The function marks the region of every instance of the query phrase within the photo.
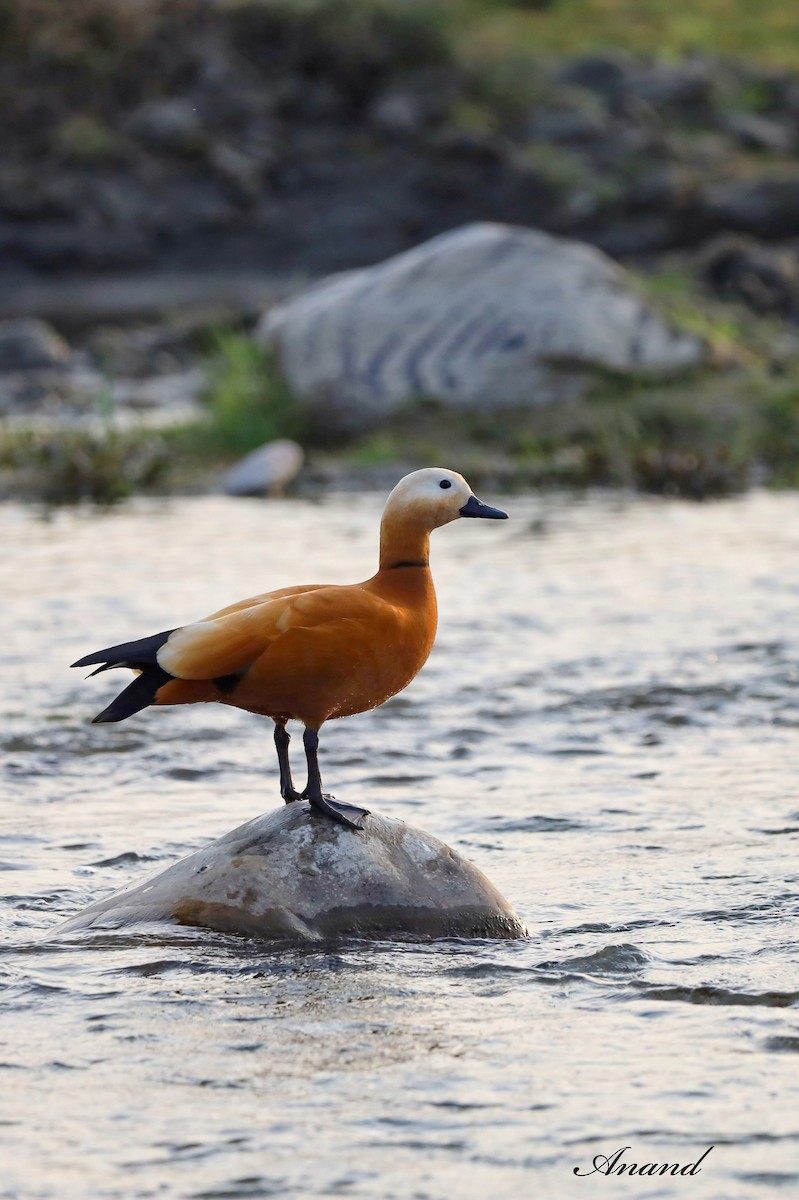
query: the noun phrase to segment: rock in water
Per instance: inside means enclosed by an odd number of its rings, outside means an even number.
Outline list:
[[[526,937],[526,930],[511,906],[475,866],[437,839],[405,823],[372,813],[363,831],[353,831],[318,814],[306,802],[295,802],[246,823],[143,883],[128,888],[94,904],[55,930],[56,934],[99,928],[122,928],[141,923],[168,922],[277,939],[306,941],[339,935],[514,938]]]
[[[295,395],[330,430],[356,430],[376,423],[414,397],[429,397],[454,407],[518,407],[548,402],[579,393],[592,369],[671,375],[704,361],[708,347],[694,335],[669,328],[636,294],[624,269],[595,248],[538,231],[482,222],[446,233],[378,265],[333,276],[266,313],[257,334],[274,353]]]

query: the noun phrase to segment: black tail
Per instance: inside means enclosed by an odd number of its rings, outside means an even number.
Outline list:
[[[157,652],[174,630],[169,630],[139,640],[121,644],[88,655],[72,664],[73,668],[100,664],[91,675],[117,667],[126,667],[139,671],[139,676],[115,698],[113,702],[94,719],[93,723],[109,723],[121,721],[153,703],[157,690],[173,677],[157,663]]]

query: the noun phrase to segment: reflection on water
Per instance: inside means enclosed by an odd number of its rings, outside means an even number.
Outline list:
[[[269,723],[220,707],[152,712],[111,728],[87,723],[115,691],[119,676],[85,682],[65,665],[86,651],[188,620],[244,595],[293,581],[349,581],[372,573],[380,499],[263,503],[211,498],[140,503],[106,515],[63,511],[46,521],[18,507],[0,508],[6,618],[0,707],[4,778],[0,855],[0,995],[1,1197],[245,1197],[334,1194],[367,1197],[575,1197],[624,1185],[576,1178],[572,1169],[628,1144],[630,1160],[689,1163],[715,1143],[698,1176],[631,1180],[623,1195],[714,1198],[796,1195],[799,1188],[799,624],[799,498],[757,495],[707,506],[605,498],[513,500],[507,526],[465,522],[434,535],[434,564],[442,615],[438,646],[420,679],[381,710],[325,727],[321,746],[326,777],[339,797],[414,821],[456,845],[488,873],[520,911],[533,935],[524,943],[359,944],[292,950],[187,929],[46,943],[40,936],[78,908],[279,802]]]

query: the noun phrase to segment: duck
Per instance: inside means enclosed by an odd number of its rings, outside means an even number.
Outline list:
[[[437,628],[437,601],[429,563],[430,534],[459,518],[507,519],[508,514],[479,500],[461,474],[449,469],[423,468],[404,476],[390,493],[381,518],[378,572],[364,582],[347,585],[311,584],[285,587],[243,599],[197,621],[90,653],[70,665],[77,668],[95,666],[89,677],[122,666],[136,671],[136,677],[92,722],[116,724],[149,707],[211,702],[228,705],[269,718],[273,722],[281,798],[287,803],[305,800],[321,815],[360,831],[370,810],[337,800],[323,789],[318,756],[319,732],[326,721],[372,710],[405,688],[423,667],[433,647]],[[308,780],[302,792],[295,789],[289,757],[288,721],[301,722]]]

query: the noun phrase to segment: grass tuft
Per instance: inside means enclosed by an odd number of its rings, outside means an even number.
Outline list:
[[[50,505],[74,504],[83,501],[90,501],[100,505],[110,505],[156,486],[165,479],[170,465],[169,450],[165,440],[152,432],[141,429],[123,429],[102,423],[90,428],[84,426],[70,429],[43,427],[5,430],[0,441],[0,468],[11,473],[15,492],[32,495]]]
[[[787,0],[707,0],[697,2],[666,0],[557,0],[542,10],[516,8],[490,0],[471,0],[454,33],[462,47],[495,59],[505,53],[527,53],[543,59],[597,53],[626,51],[672,61],[692,52],[740,58],[775,66],[799,67],[799,6]]]
[[[276,370],[267,352],[250,337],[237,331],[224,331],[213,334],[208,388],[204,400],[206,414],[197,421],[172,430],[170,437],[177,450],[185,455],[214,460],[230,459],[243,455],[265,443],[279,437],[303,439],[306,431],[306,421],[293,395]]]

